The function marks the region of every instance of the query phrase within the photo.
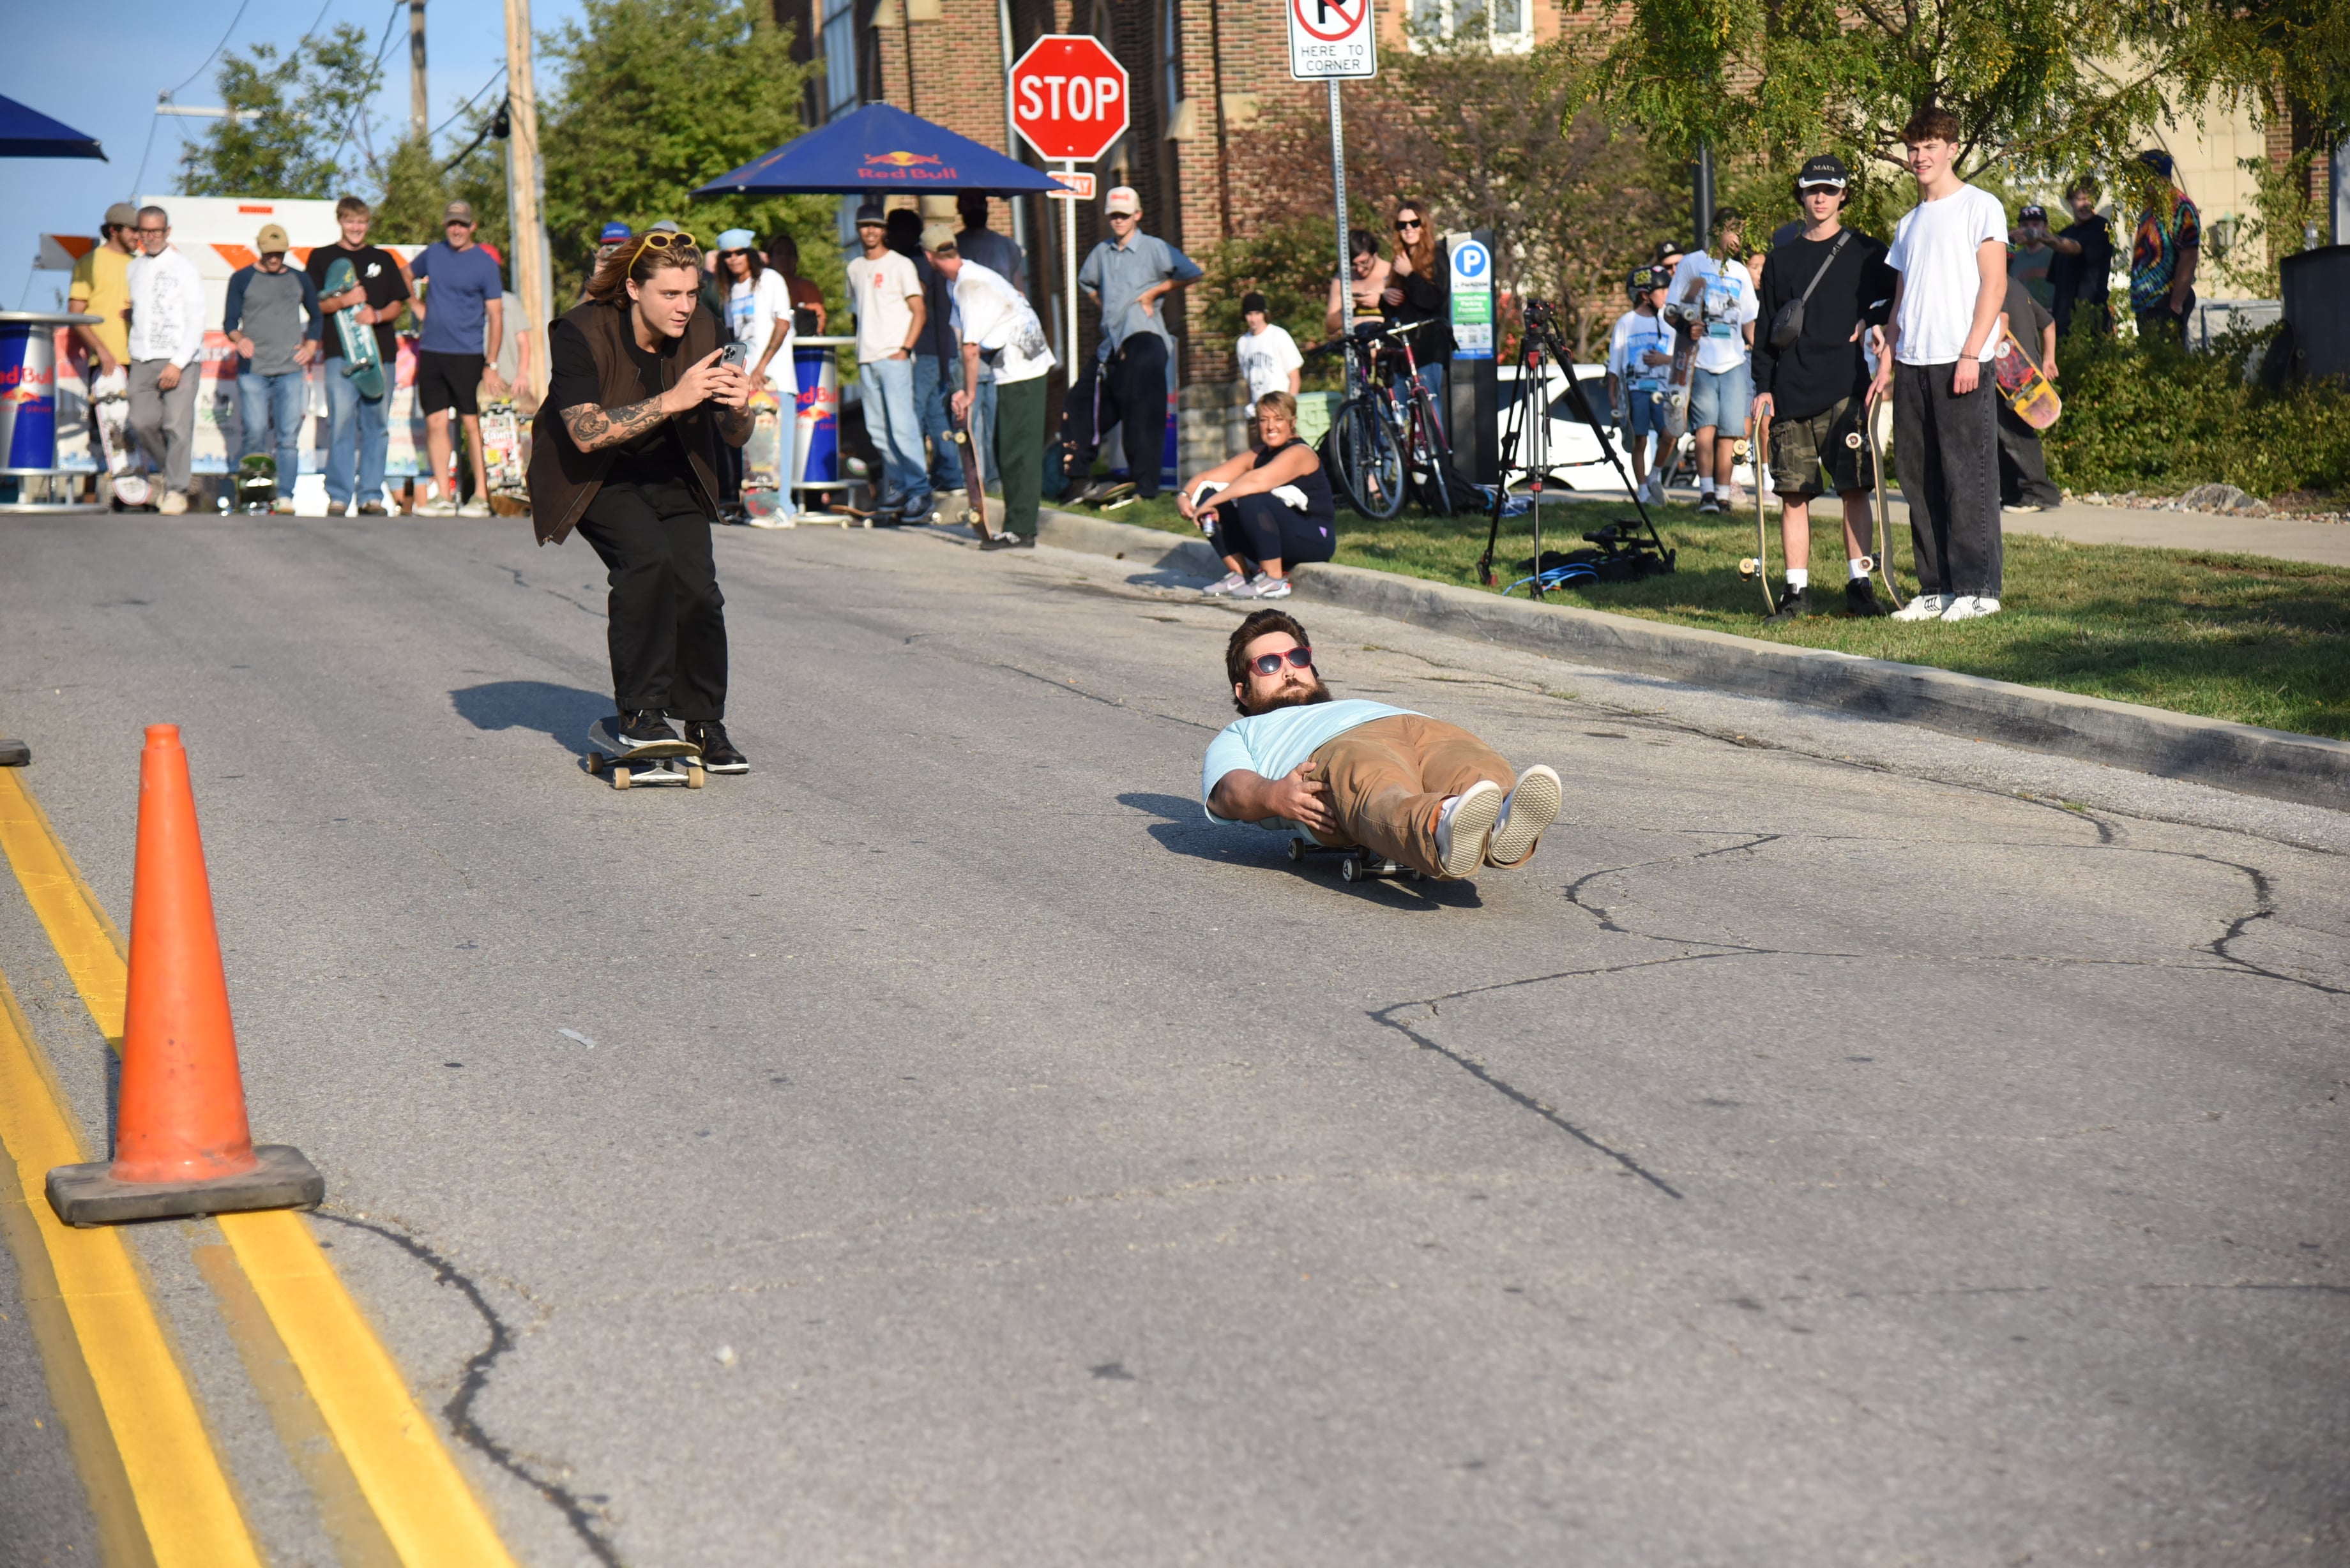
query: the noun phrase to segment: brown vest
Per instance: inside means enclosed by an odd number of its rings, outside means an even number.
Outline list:
[[[541,545],[567,537],[601,486],[619,452],[617,446],[585,453],[577,448],[551,399],[535,417],[528,481],[535,532]],[[642,402],[647,397],[636,363],[627,351],[628,335],[633,331],[631,305],[624,299],[617,306],[588,301],[558,318],[572,323],[588,340],[598,372],[600,405],[609,410]],[[721,434],[709,402],[671,418],[688,457],[688,483],[707,516],[717,518],[721,489],[712,461]],[[717,322],[706,309],[695,309],[675,353],[660,358],[662,389],[675,385],[679,372],[720,348]]]

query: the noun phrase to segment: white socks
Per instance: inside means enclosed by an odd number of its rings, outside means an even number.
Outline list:
[[[1786,569],[1784,575],[1788,587],[1792,589],[1799,591],[1807,589],[1809,575],[1807,568],[1791,568]]]
[[[1713,495],[1716,492],[1716,481],[1711,475],[1700,477],[1700,491],[1701,495]]]

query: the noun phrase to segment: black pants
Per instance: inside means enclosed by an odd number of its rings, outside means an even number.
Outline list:
[[[624,713],[649,709],[686,722],[723,720],[727,684],[727,639],[711,539],[712,523],[683,483],[605,484],[577,525],[608,569],[608,640],[618,708]]]
[[[2062,504],[2062,492],[2048,479],[2040,432],[2016,415],[2002,398],[1997,411],[2001,491],[2002,504],[2030,504],[2051,509]]]
[[[2197,297],[2190,288],[2183,310],[2175,313],[2170,309],[2168,296],[2156,309],[2135,312],[2141,340],[2149,344],[2161,338],[2183,347],[2187,342],[2189,323],[2194,311]]]
[[[1297,565],[1330,561],[1335,552],[1335,519],[1301,513],[1265,493],[1253,493],[1229,503],[1210,501],[1218,516],[1210,540],[1220,556],[1237,557],[1250,569],[1271,558],[1284,562],[1284,571]]]
[[[1126,465],[1139,497],[1152,497],[1159,493],[1167,421],[1166,342],[1153,334],[1139,331],[1128,334],[1105,370],[1121,414],[1122,443]]]
[[[1976,389],[1960,397],[1951,390],[1956,362],[1935,365],[1898,365],[1894,385],[1894,422],[1897,462],[1901,488],[1908,505],[1920,593],[1998,597],[2002,592],[2003,559],[2000,521],[1997,410],[2003,401],[1988,365],[1981,366]]]

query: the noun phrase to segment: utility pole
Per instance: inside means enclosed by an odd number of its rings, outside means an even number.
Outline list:
[[[513,277],[524,319],[517,328],[532,333],[529,376],[534,396],[543,400],[548,389],[547,324],[551,321],[551,270],[548,240],[543,219],[543,177],[535,97],[534,45],[528,0],[505,0],[509,134],[507,147]]]
[[[411,87],[411,137],[421,140],[430,132],[430,111],[427,75],[425,0],[409,0]]]

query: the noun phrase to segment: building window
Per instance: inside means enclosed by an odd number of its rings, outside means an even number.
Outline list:
[[[823,92],[827,120],[856,105],[859,96],[858,36],[856,23],[857,0],[823,0],[822,42],[826,70]]]
[[[1496,53],[1522,53],[1532,49],[1531,9],[1526,0],[1411,0],[1410,26],[1416,38],[1451,38],[1480,22]]]

